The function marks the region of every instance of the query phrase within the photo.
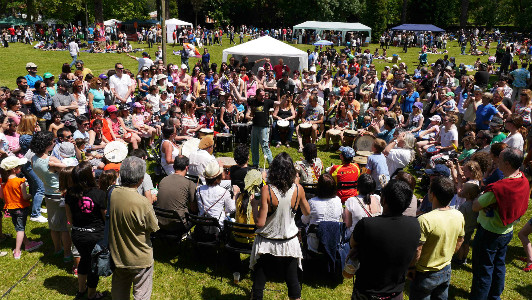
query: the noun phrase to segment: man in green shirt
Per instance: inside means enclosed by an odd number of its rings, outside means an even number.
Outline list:
[[[456,192],[454,184],[448,177],[434,177],[431,181],[428,195],[431,202],[433,210],[423,215],[419,216],[418,220],[420,224],[421,232],[420,240],[416,255],[409,269],[409,277],[413,278],[410,290],[410,299],[414,300],[421,299],[447,299],[451,276],[451,261],[454,253],[458,251],[464,239],[464,218],[461,212],[450,207],[449,205]]]
[[[153,255],[153,249],[150,238],[150,233],[159,230],[158,222],[153,209],[151,201],[137,192],[137,188],[142,184],[146,170],[145,161],[137,157],[127,157],[122,163],[120,169],[120,178],[121,184],[112,191],[109,208],[110,212],[109,229],[109,248],[116,268],[113,273],[112,284],[112,299],[129,299],[132,284],[134,299],[149,299],[152,291],[153,266],[154,262]]]
[[[473,243],[472,265],[473,275],[471,291],[469,299],[499,299],[504,289],[505,277],[505,259],[508,245],[513,235],[513,227],[527,210],[530,191],[528,181],[524,175],[519,169],[523,161],[523,153],[519,149],[508,147],[500,153],[498,167],[502,171],[504,178],[487,186],[485,193],[473,202],[473,211],[478,211],[479,215],[477,220],[479,224]]]
[[[501,132],[501,130],[504,124],[504,121],[500,118],[496,116],[494,117],[493,117],[489,124],[489,129],[493,137],[491,144],[501,142],[507,137],[505,133]]]

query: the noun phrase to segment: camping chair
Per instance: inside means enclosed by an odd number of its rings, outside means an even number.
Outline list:
[[[167,175],[164,169],[161,164],[161,159],[162,155],[161,150],[161,145],[163,140],[162,138],[158,138],[158,139],[154,141],[153,145],[147,147],[148,159],[146,160],[150,160],[155,162],[155,174],[158,175],[167,176]]]
[[[252,242],[255,236],[255,232],[257,228],[256,225],[250,224],[245,224],[233,222],[224,219],[224,229],[223,233],[224,249],[231,252],[246,254],[250,255],[253,244]]]
[[[215,251],[215,274],[218,268],[219,253],[220,243],[220,234],[222,231],[218,219],[211,217],[206,217],[190,214],[186,211],[185,216],[187,223],[194,229],[188,235],[188,239],[192,241],[195,247],[201,246],[202,247],[213,248]]]
[[[305,192],[306,198],[307,200],[316,196],[317,192],[317,184],[307,184],[301,183],[301,185],[303,188]]]
[[[423,66],[427,64],[428,62],[427,57],[427,53],[422,53],[419,57],[419,63],[418,68]]]

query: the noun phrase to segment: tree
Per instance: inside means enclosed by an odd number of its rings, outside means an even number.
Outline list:
[[[387,0],[374,0],[372,1],[368,0],[366,3],[365,11],[363,19],[366,25],[372,28],[372,32],[374,36],[379,36],[386,30],[387,26],[387,19],[388,15],[387,4]]]
[[[470,0],[461,0],[461,6],[460,23],[460,27],[463,28],[467,25],[468,16],[468,12]]]
[[[192,7],[195,15],[195,26],[197,26],[198,25],[197,18],[198,13],[203,7],[205,0],[191,0]]]
[[[103,9],[103,4],[102,0],[93,0],[94,10],[95,23],[102,23],[104,22]]]

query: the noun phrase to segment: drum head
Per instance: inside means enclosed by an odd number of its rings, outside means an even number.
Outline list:
[[[434,146],[430,146],[426,151],[429,153],[435,153],[439,150]]]
[[[201,131],[199,132],[206,134],[212,134],[213,132],[213,130],[204,128],[199,130]]]
[[[192,138],[183,143],[181,150],[181,154],[184,156],[189,157],[190,155],[193,151],[197,151],[199,148],[200,139],[194,138]]]
[[[228,138],[232,137],[232,134],[228,133],[220,133],[215,136],[217,137],[224,138]]]
[[[306,129],[307,128],[311,128],[312,126],[312,124],[308,123],[302,123],[301,125],[300,123],[300,128]]]
[[[238,164],[236,162],[233,157],[218,157],[216,160],[224,167],[230,167]]]
[[[355,149],[358,151],[371,151],[375,138],[375,137],[368,135],[362,135],[364,136],[359,136],[355,141]]]
[[[344,133],[344,135],[351,136],[355,136],[359,133],[355,130],[345,130]]]
[[[335,135],[333,136],[340,135],[341,133],[341,131],[339,130],[334,129],[330,129],[329,132],[330,135]]]
[[[354,162],[361,165],[366,165],[368,160],[368,157],[364,156],[356,156],[353,158],[353,162]]]
[[[365,151],[361,150],[363,151],[358,151],[356,152],[357,156],[358,156],[368,157],[373,153],[369,151]]]
[[[289,121],[284,120],[280,120],[278,121],[277,122],[277,126],[282,127],[288,127],[290,123],[289,122]]]

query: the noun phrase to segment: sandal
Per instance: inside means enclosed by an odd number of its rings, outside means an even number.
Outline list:
[[[85,291],[81,292],[78,291],[78,293],[77,291],[74,299],[80,299],[84,297],[88,290],[88,287],[86,287]]]
[[[94,296],[95,297],[89,298],[87,296],[87,299],[92,300],[97,300],[105,298],[107,296],[107,292],[102,292],[104,293],[98,292],[96,292]]]

